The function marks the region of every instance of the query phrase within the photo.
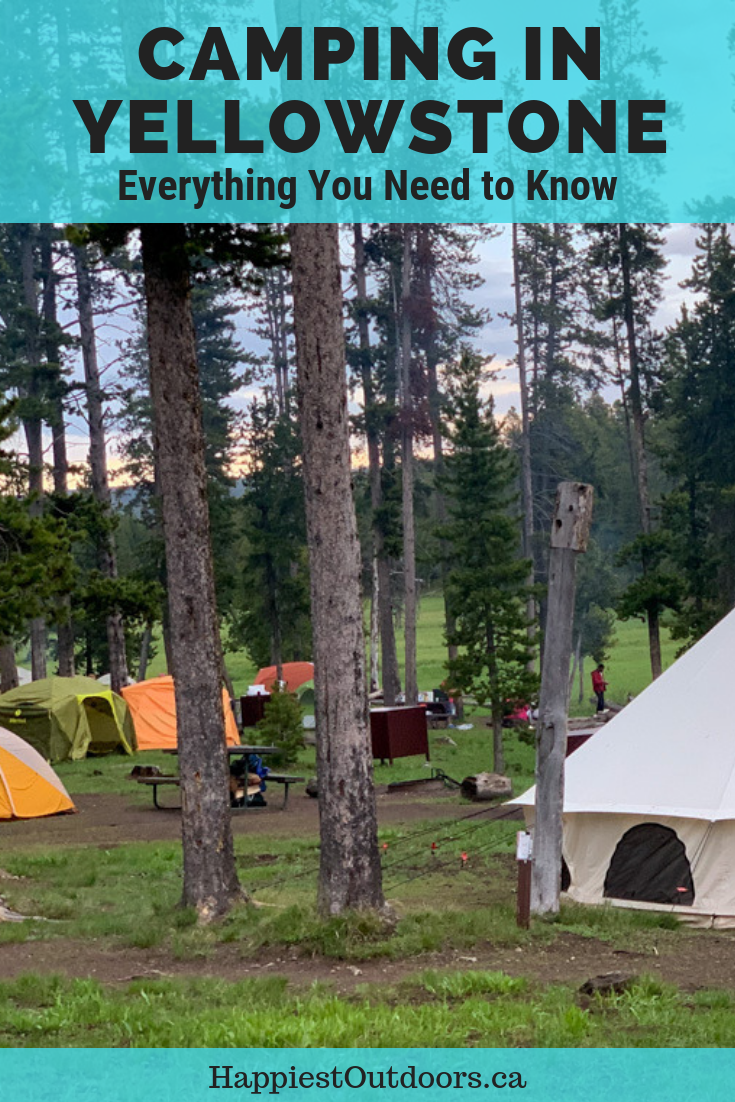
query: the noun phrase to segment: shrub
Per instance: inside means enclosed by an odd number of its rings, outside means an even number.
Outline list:
[[[264,717],[256,724],[259,734],[265,742],[278,748],[279,753],[271,759],[275,766],[286,767],[294,764],[303,745],[303,727],[301,707],[295,694],[285,691],[274,685],[270,701],[265,704]]]

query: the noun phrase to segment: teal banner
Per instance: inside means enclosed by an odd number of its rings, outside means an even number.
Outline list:
[[[16,1102],[41,1102],[52,1097],[58,1102],[137,1102],[142,1097],[162,1102],[221,1102],[233,1098],[267,1098],[364,1101],[371,1099],[421,1100],[482,1098],[496,1102],[637,1102],[669,1102],[676,1098],[692,1102],[710,1102],[729,1097],[735,1077],[735,1054],[729,1051],[695,1050],[611,1050],[607,1051],[553,1050],[311,1050],[50,1050],[29,1052],[5,1051],[2,1057],[4,1095]]]
[[[4,221],[349,221],[450,222],[487,221],[728,221],[735,206],[732,30],[735,8],[718,0],[627,0],[479,5],[469,0],[318,3],[314,0],[284,0],[253,4],[245,0],[181,0],[173,5],[112,0],[2,0],[0,81],[0,213]]]

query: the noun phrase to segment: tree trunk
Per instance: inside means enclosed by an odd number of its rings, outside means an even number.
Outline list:
[[[636,332],[630,257],[626,223],[619,224],[620,261],[623,284],[623,309],[627,340],[630,378],[629,393],[634,462],[634,471],[642,534],[647,537],[652,531],[647,458],[645,443],[645,424],[640,375],[640,366]],[[662,673],[659,617],[657,608],[649,608],[647,614],[651,671],[654,680]],[[644,575],[649,572],[648,555],[644,549],[642,561]]]
[[[379,436],[376,414],[370,355],[370,339],[368,321],[364,305],[367,300],[367,290],[362,225],[358,223],[353,225],[357,301],[356,305],[361,362],[361,377],[364,401],[372,518],[372,548],[376,569],[373,597],[377,596],[377,615],[380,640],[383,701],[386,706],[394,705],[400,689],[391,593],[390,563],[385,553],[384,540],[380,517],[382,501]],[[371,607],[371,637],[374,611]]]
[[[147,309],[150,376],[154,426],[154,452],[161,494],[168,583],[171,644],[176,672],[175,684],[182,805],[183,875],[183,905],[194,907],[202,923],[225,913],[240,892],[234,860],[223,705],[220,681],[220,645],[210,538],[204,441],[194,329],[192,320],[185,226],[178,224],[146,224],[140,229]]]
[[[417,610],[415,548],[413,427],[413,400],[411,374],[411,320],[410,313],[411,291],[413,226],[403,225],[403,251],[401,293],[401,441],[402,505],[404,585],[405,701],[407,705],[416,704],[418,697],[416,640]]]
[[[576,553],[570,550],[553,549],[549,561],[548,626],[542,674],[537,742],[537,781],[531,911],[536,914],[558,913],[559,905],[562,847],[563,776],[566,747],[569,688],[569,664],[571,645],[576,563]]]
[[[18,686],[19,681],[14,649],[11,643],[0,644],[0,693],[5,693]]]
[[[39,384],[40,354],[38,324],[38,307],[35,274],[34,243],[36,227],[31,223],[25,224],[21,239],[21,267],[24,303],[26,308],[25,352],[28,372],[28,386],[23,396],[40,403],[42,399]],[[43,514],[43,450],[42,421],[39,413],[24,418],[23,425],[28,450],[29,472],[29,494],[33,496],[29,512],[34,518]],[[33,681],[47,677],[47,640],[45,618],[34,617],[30,624],[31,661]]]
[[[322,915],[336,915],[347,909],[378,908],[383,904],[365,674],[365,650],[360,581],[360,551],[351,489],[349,428],[338,230],[337,224],[295,224],[290,229],[292,258],[298,400],[302,435],[307,528],[310,559],[312,623],[316,697],[317,761],[321,841],[318,904]]]
[[[279,267],[265,272],[263,278],[264,295],[263,300],[266,330],[273,364],[278,412],[282,418],[287,412],[287,397],[289,382],[288,343],[288,314],[286,296],[285,274],[283,268]],[[282,232],[282,226],[274,226],[275,232]]]
[[[137,676],[139,681],[145,680],[149,658],[151,640],[152,638],[152,626],[149,621],[145,627],[141,638],[140,649],[139,663]]]
[[[577,636],[577,640],[573,655],[572,667],[569,678],[570,694],[572,689],[579,665],[581,654],[581,645],[582,641],[581,632],[578,632]]]
[[[529,401],[525,343],[525,337],[518,237],[518,224],[513,223],[512,232],[513,264],[517,341],[517,357],[521,405],[521,501],[523,513],[522,535],[523,539],[523,554],[530,564],[528,583],[532,587],[535,582],[533,555],[534,551],[534,523]],[[528,635],[530,644],[535,643],[536,598],[531,594],[527,599]],[[535,659],[532,653],[528,663],[529,672],[533,672],[535,668]]]
[[[505,768],[504,761],[503,731],[502,723],[503,719],[502,712],[494,708],[492,718],[493,740],[493,770],[495,773],[502,774]]]
[[[552,524],[549,563],[548,626],[543,662],[537,733],[536,791],[531,906],[532,913],[542,915],[558,913],[562,862],[562,822],[564,791],[564,762],[566,753],[567,723],[570,686],[569,676],[575,597],[576,558],[579,553],[586,551],[592,508],[592,487],[577,483],[561,483],[558,488],[556,507]]]
[[[662,662],[660,632],[659,614],[657,608],[649,608],[647,616],[647,620],[650,658],[653,679],[657,678],[662,672]]]
[[[81,247],[74,247],[80,332],[85,381],[90,446],[89,455],[92,493],[104,513],[105,520],[109,521],[111,499],[108,477],[103,398],[97,355],[90,276],[86,251]],[[106,621],[111,689],[118,694],[129,679],[127,666],[124,625],[120,612],[114,609]],[[113,582],[117,577],[116,555],[113,532],[110,528],[103,528],[99,539],[98,556],[101,573]]]
[[[491,695],[491,707],[493,738],[493,771],[500,774],[504,772],[504,753],[502,721],[503,717],[503,700],[499,693],[499,671],[497,657],[494,627],[490,623],[486,630],[486,643],[488,670]]]
[[[427,224],[417,227],[416,255],[417,276],[420,286],[419,293],[423,309],[422,326],[424,333],[424,346],[428,388],[428,406],[432,435],[434,497],[436,521],[439,528],[445,524],[447,517],[445,496],[442,489],[442,479],[444,468],[441,397],[438,378],[438,367],[439,355],[436,344],[436,333],[437,323],[434,305],[433,276],[435,264],[431,232],[433,227]],[[447,589],[447,576],[449,572],[448,553],[445,541],[440,541],[440,567],[442,582],[445,633],[448,659],[450,663],[458,657],[458,646],[450,641],[456,629],[456,620],[450,607]],[[458,703],[461,708],[461,699]]]
[[[53,379],[53,420],[51,424],[52,435],[54,492],[57,497],[68,497],[68,461],[65,430],[65,415],[62,397],[61,357],[58,336],[56,287],[57,275],[54,269],[53,239],[55,231],[53,225],[43,225],[41,235],[41,256],[43,276],[43,316],[46,333],[45,337],[47,370]],[[75,674],[74,632],[71,613],[71,595],[65,594],[56,598],[57,663],[59,676],[71,677]]]
[[[370,612],[370,651],[369,688],[371,693],[377,692],[380,684],[379,649],[380,624],[379,605],[379,580],[377,556],[373,555],[371,565],[371,589]]]

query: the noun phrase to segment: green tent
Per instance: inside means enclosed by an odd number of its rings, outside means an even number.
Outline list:
[[[131,754],[137,747],[132,719],[125,701],[107,687],[90,678],[82,677],[51,677],[32,682],[0,695],[0,724],[26,741],[51,763],[82,759],[88,754],[102,755],[116,751]]]
[[[304,707],[308,707],[313,706],[315,702],[314,681],[311,679],[302,684],[296,691],[300,704]]]

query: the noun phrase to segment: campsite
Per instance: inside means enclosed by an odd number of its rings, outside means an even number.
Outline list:
[[[734,754],[728,696],[735,639],[735,540],[733,534],[735,244],[728,224],[249,224],[0,223],[0,375],[6,399],[0,410],[0,1047],[704,1047],[735,1044]]]
[[[440,787],[422,795],[387,791],[391,782],[421,775],[423,762],[415,758],[397,760],[393,767],[375,765],[385,891],[402,916],[396,931],[365,921],[315,922],[311,909],[318,856],[317,802],[298,790],[285,815],[275,806],[233,820],[238,868],[244,884],[265,907],[240,907],[219,927],[200,928],[190,912],[177,912],[180,816],[159,813],[128,778],[133,761],[166,763],[162,750],[61,763],[56,769],[73,793],[79,814],[4,824],[2,897],[17,912],[43,915],[38,921],[0,923],[0,965],[4,1044],[283,1045],[319,1044],[376,1045],[458,1044],[499,1045],[733,1044],[735,1035],[731,1003],[735,980],[732,931],[687,931],[664,914],[648,915],[565,904],[556,923],[524,932],[514,920],[516,820],[487,822],[479,807]],[[472,731],[449,731],[457,746],[432,743],[432,763],[453,777],[472,769],[487,740],[481,718],[473,716]],[[508,762],[518,792],[533,781],[533,749],[509,737]],[[618,993],[584,996],[578,990],[591,977],[612,974],[632,980]],[[643,633],[620,624],[622,636],[633,654]],[[432,659],[433,631],[419,651],[420,669]],[[664,661],[671,663],[676,647],[667,641]],[[427,621],[435,600],[427,598]]]

